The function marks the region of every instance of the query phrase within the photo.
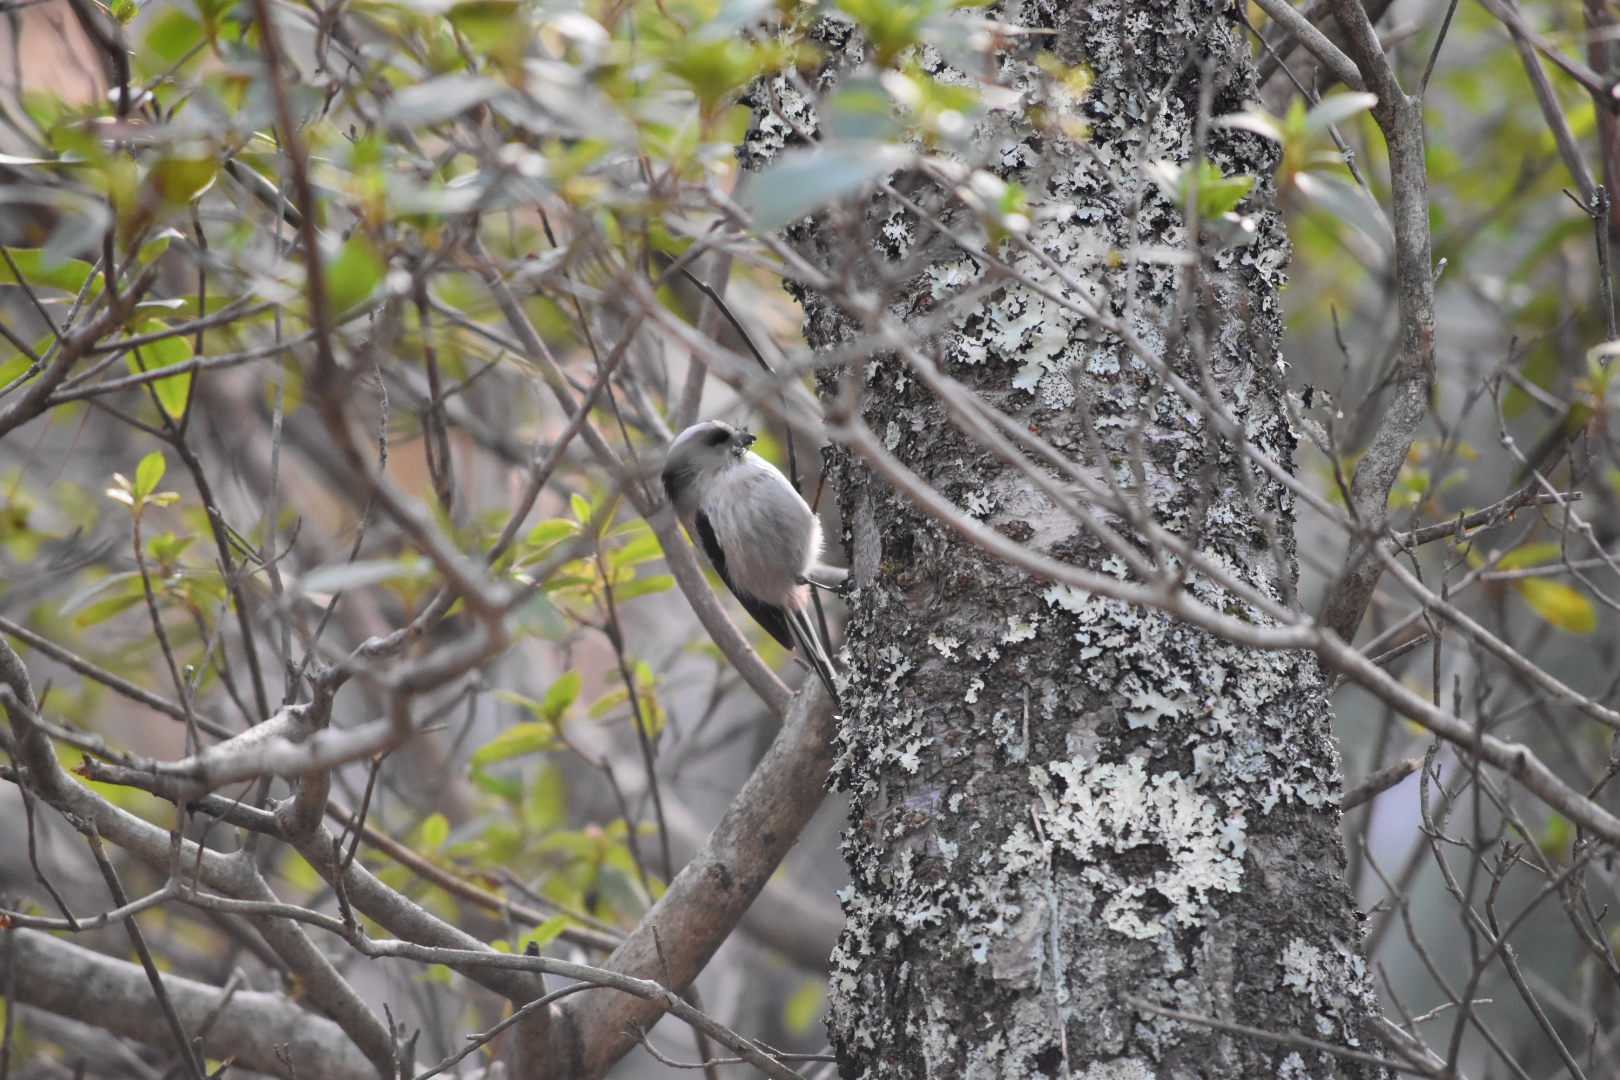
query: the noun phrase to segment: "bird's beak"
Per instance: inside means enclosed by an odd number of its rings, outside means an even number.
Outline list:
[[[745,429],[738,432],[736,438],[738,445],[745,449],[752,446],[757,440],[757,436]]]

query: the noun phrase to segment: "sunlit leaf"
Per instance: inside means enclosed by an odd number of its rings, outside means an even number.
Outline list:
[[[326,268],[326,285],[332,315],[338,315],[368,299],[380,283],[386,272],[386,264],[364,232],[356,231],[344,244],[337,255]]]
[[[442,813],[435,812],[423,821],[415,831],[411,846],[419,852],[428,853],[438,852],[444,845],[450,836],[450,824]]]
[[[1227,176],[1211,161],[1201,160],[1196,169],[1170,161],[1160,160],[1148,164],[1145,171],[1166,197],[1178,206],[1186,207],[1196,183],[1197,210],[1201,219],[1208,220],[1217,218],[1235,208],[1252,190],[1256,178],[1246,174]]]
[[[467,0],[453,6],[449,13],[450,23],[474,45],[483,51],[498,52],[512,49],[516,31],[523,27],[523,5],[517,0]]]
[[[171,7],[162,11],[149,25],[145,41],[146,49],[167,67],[176,64],[189,52],[204,40],[204,29],[197,20],[178,7]]]
[[[551,724],[540,722],[524,722],[512,726],[500,732],[497,736],[474,751],[469,760],[471,766],[477,769],[513,758],[547,751],[557,744],[556,728]]]
[[[617,567],[634,566],[663,557],[663,551],[657,536],[649,530],[616,550],[612,556],[612,564]]]
[[[125,362],[133,375],[191,361],[194,355],[190,341],[181,336],[174,336],[139,347],[131,352]],[[179,419],[183,414],[188,400],[193,374],[187,371],[165,377],[150,384],[163,410],[172,418]],[[143,335],[166,331],[166,325],[153,319],[135,325],[133,329],[136,334]]]
[[[627,601],[641,596],[669,591],[677,583],[671,575],[657,575],[644,578],[639,578],[623,585],[614,588],[614,598],[619,601]]]
[[[11,263],[0,258],[0,284],[18,284],[18,272],[24,282],[36,288],[53,288],[77,294],[95,270],[89,263],[76,259],[51,259],[43,249],[19,248],[7,248]],[[12,262],[16,267],[17,274],[12,269]]]
[[[1561,559],[1563,550],[1562,545],[1555,541],[1525,544],[1505,554],[1495,565],[1495,569],[1508,570],[1537,566]]]
[[[538,711],[540,716],[553,723],[560,722],[570,707],[578,697],[582,684],[582,678],[578,671],[568,671],[553,683],[540,703]]]
[[[137,500],[146,498],[155,492],[166,471],[166,461],[161,451],[153,451],[143,457],[137,468],[132,490]]]
[[[1585,635],[1592,633],[1598,627],[1595,606],[1587,596],[1564,583],[1543,578],[1526,578],[1512,582],[1514,587],[1537,614],[1551,625],[1572,634]]]
[[[1555,812],[1550,812],[1537,845],[1545,856],[1561,861],[1568,859],[1575,837],[1575,831],[1569,820],[1562,815]]]
[[[19,354],[9,360],[0,364],[0,389],[3,389],[29,372],[32,364],[28,357]]]
[[[820,979],[807,979],[789,998],[784,1007],[784,1022],[790,1032],[800,1036],[808,1034],[820,1015],[825,997],[825,982]]]
[[[545,833],[566,824],[568,807],[566,782],[562,770],[548,764],[539,769],[528,789],[524,802],[524,822],[529,829],[537,833]]]
[[[151,186],[166,203],[183,206],[198,198],[212,186],[217,178],[219,166],[217,157],[210,152],[195,152],[176,154],[162,158],[153,165],[147,179]]]
[[[518,800],[524,794],[521,780],[515,776],[492,776],[479,767],[473,767],[469,773],[469,781],[488,794],[512,801]]]
[[[553,916],[519,939],[517,951],[526,951],[531,944],[538,949],[543,949],[569,928],[573,921],[570,917],[564,914],[559,914]]]
[[[553,519],[540,522],[527,536],[525,541],[528,546],[538,549],[544,549],[559,541],[575,534],[579,531],[579,523],[568,519]]]

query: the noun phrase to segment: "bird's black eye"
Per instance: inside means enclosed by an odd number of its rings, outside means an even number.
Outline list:
[[[729,440],[729,434],[723,429],[717,429],[705,438],[708,446],[715,447],[721,446]]]

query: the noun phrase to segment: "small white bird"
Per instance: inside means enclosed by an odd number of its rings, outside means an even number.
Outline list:
[[[823,537],[817,516],[779,470],[749,449],[757,437],[721,421],[707,421],[685,429],[671,444],[662,472],[662,483],[682,523],[698,543],[717,573],[749,613],[784,647],[797,650],[837,701],[829,652],[810,609],[809,585],[836,591],[845,583],[849,571],[820,563]]]

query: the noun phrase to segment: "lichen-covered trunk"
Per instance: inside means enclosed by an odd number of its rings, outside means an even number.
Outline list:
[[[843,899],[848,922],[831,962],[831,1030],[844,1079],[1067,1076],[1101,1079],[1370,1077],[1377,1071],[1316,1052],[1155,1015],[1137,1002],[1371,1051],[1372,1000],[1338,834],[1340,776],[1324,680],[1312,656],[1241,649],[1155,612],[1054,586],[992,560],[929,518],[845,451],[830,459],[859,585],[844,640],[849,671],[836,780],[853,798],[845,849],[853,881]],[[998,249],[1029,282],[1106,307],[1193,385],[1211,388],[1261,450],[1290,462],[1294,443],[1282,404],[1279,297],[1288,250],[1269,186],[1277,148],[1248,132],[1211,127],[1203,152],[1226,174],[1260,178],[1244,208],[1259,229],[1255,241],[1210,255],[1180,319],[1175,314],[1182,270],[1164,260],[1130,266],[1129,251],[1189,248],[1182,215],[1144,176],[1144,163],[1192,157],[1203,92],[1215,117],[1246,108],[1255,91],[1251,60],[1226,2],[1004,3],[999,18],[1054,34],[1008,39],[999,81],[1025,92],[1021,105],[981,123],[977,142],[995,172],[1024,186],[1035,209],[1070,208],[1038,217],[1029,238],[1077,283],[1008,246]],[[1244,480],[1240,454],[1125,345],[1014,279],[926,343],[946,372],[1072,456],[1093,476],[1111,475],[1162,524],[1273,597],[1288,599],[1296,569],[1292,496],[1256,469]],[[876,356],[865,371],[862,416],[900,459],[973,516],[1034,549],[1125,577],[1127,567],[1019,473],[966,436],[898,358]],[[864,206],[880,260],[929,253],[926,270],[890,297],[889,310],[911,321],[993,272],[880,195]],[[850,229],[817,219],[791,231],[800,249],[826,266],[848,267]],[[815,346],[834,349],[858,331],[835,302],[805,292],[806,332]],[[1085,96],[1033,91],[1040,50],[1094,74]],[[826,22],[816,30],[838,67],[856,67],[858,39]],[[747,149],[763,158],[788,137],[781,122],[763,115]],[[1264,618],[1193,573],[1186,585],[1218,608]],[[771,105],[813,126],[816,110],[782,81]],[[1052,117],[1065,112],[1090,132],[1082,143],[1052,136]],[[937,197],[930,202],[966,235],[976,226]]]

